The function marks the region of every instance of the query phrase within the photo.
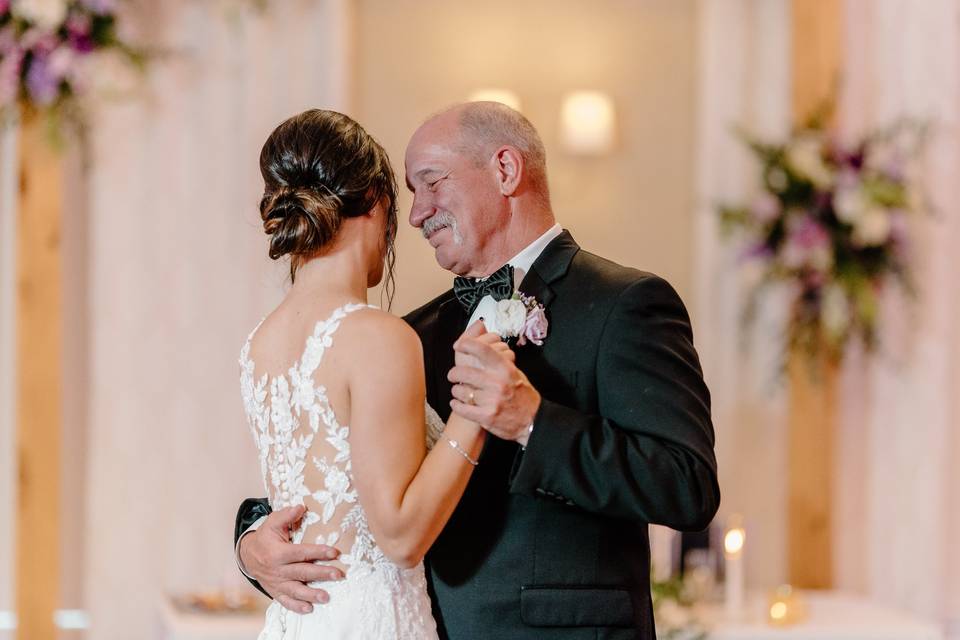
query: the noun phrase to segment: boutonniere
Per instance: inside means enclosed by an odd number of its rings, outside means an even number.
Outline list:
[[[525,345],[528,341],[540,347],[547,336],[549,324],[545,314],[544,306],[537,302],[536,298],[517,292],[511,298],[498,301],[486,295],[477,307],[488,331],[496,333],[503,339],[516,338],[519,346]]]

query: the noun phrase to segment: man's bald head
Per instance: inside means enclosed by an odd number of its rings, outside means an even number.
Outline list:
[[[480,101],[458,104],[440,113],[437,117],[454,117],[460,133],[461,151],[471,157],[478,165],[485,164],[496,150],[505,145],[512,146],[520,152],[524,162],[524,169],[531,188],[539,193],[546,202],[549,198],[547,185],[545,148],[537,131],[530,121],[519,112],[499,102]]]

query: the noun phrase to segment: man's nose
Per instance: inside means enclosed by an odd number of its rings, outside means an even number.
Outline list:
[[[426,220],[435,213],[435,209],[427,199],[415,192],[409,218],[410,225],[416,228],[420,228]]]

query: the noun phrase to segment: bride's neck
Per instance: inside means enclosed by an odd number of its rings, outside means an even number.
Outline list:
[[[364,301],[367,293],[368,268],[360,253],[344,250],[334,250],[308,259],[298,269],[290,293],[297,295],[307,295],[314,297],[347,298]]]

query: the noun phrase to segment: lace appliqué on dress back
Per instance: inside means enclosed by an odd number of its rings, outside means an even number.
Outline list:
[[[327,396],[326,387],[316,384],[314,375],[327,349],[332,346],[334,334],[348,314],[369,307],[361,304],[348,304],[335,310],[327,320],[318,322],[308,338],[301,358],[283,375],[255,377],[255,365],[250,356],[250,343],[260,325],[252,331],[240,353],[241,387],[246,416],[259,451],[261,471],[272,509],[278,509],[296,505],[307,505],[307,513],[300,525],[292,534],[293,542],[300,543],[309,532],[314,543],[338,546],[343,552],[339,560],[352,570],[387,562],[374,541],[353,485],[348,426],[339,424]],[[439,438],[444,425],[434,410],[427,404],[427,443],[430,448]]]

